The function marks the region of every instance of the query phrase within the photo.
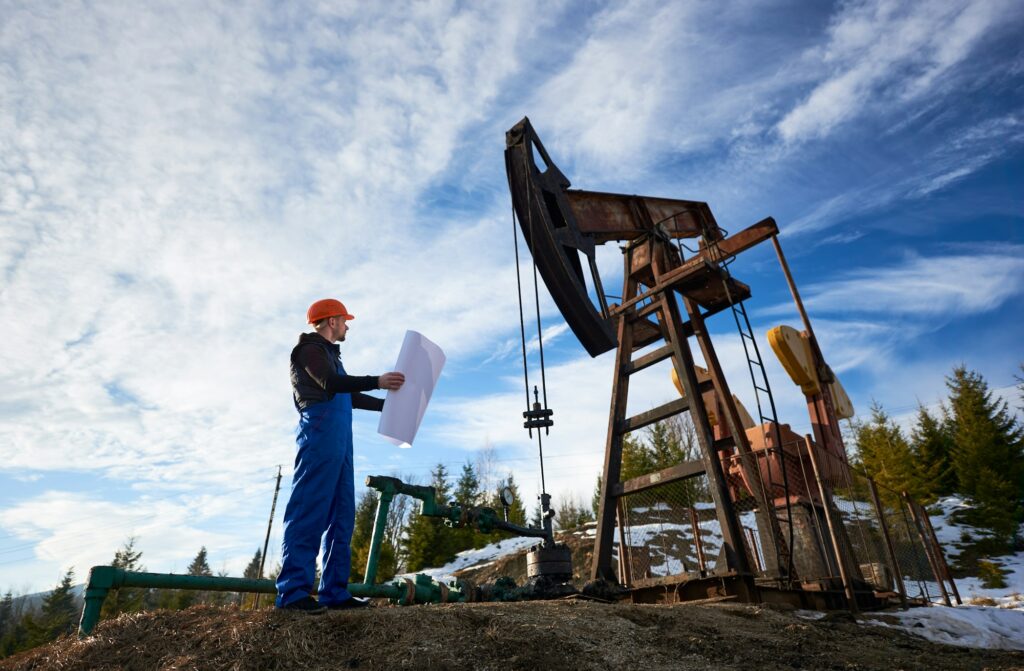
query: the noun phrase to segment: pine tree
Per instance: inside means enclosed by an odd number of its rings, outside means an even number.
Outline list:
[[[995,400],[983,377],[962,365],[955,368],[945,382],[951,393],[949,400],[952,416],[955,447],[952,454],[952,462],[957,478],[960,492],[973,499],[977,508],[970,521],[994,531],[997,542],[1008,543],[1016,533],[1018,524],[1024,517],[1024,436],[1006,402]]]
[[[208,593],[204,591],[186,590],[180,590],[176,596],[173,607],[180,609],[184,609],[189,607],[198,603],[206,603],[208,599]],[[213,574],[208,562],[207,549],[203,545],[200,550],[188,567],[186,574],[192,576],[212,576]]]
[[[106,599],[101,610],[101,619],[113,618],[122,613],[137,612],[143,610],[147,594],[146,589],[124,587],[111,590]],[[143,553],[135,548],[136,536],[129,536],[122,547],[116,551],[111,566],[129,571],[146,571],[140,562]]]
[[[244,570],[243,577],[247,579],[263,579],[260,570],[262,560],[262,548],[257,548],[253,557]]]
[[[554,521],[557,528],[565,530],[573,529],[594,519],[589,507],[584,505],[571,493],[565,493],[561,498],[558,504]]]
[[[622,461],[620,473],[621,480],[626,480],[656,471],[654,456],[651,451],[643,442],[631,436],[624,436],[622,443]]]
[[[13,652],[14,645],[13,636],[17,623],[12,592],[8,590],[0,601],[0,658],[5,657]],[[12,643],[10,644],[11,650],[8,650],[8,642]]]
[[[13,594],[9,589],[0,601],[0,640],[7,633],[8,629],[12,624],[14,615]]]
[[[261,569],[262,555],[262,549],[258,547],[253,557],[247,565],[243,572],[243,578],[254,580],[262,579]],[[246,610],[252,607],[256,595],[249,593],[240,593],[235,597],[234,602]]]
[[[50,642],[62,635],[70,634],[75,630],[78,620],[79,610],[72,590],[74,578],[74,568],[69,568],[56,588],[44,598],[38,618],[30,618],[26,624],[28,629],[27,643],[30,648]]]
[[[452,529],[445,526],[441,519],[415,515],[408,525],[406,535],[406,570],[412,572],[428,567],[441,566],[454,558]],[[432,473],[431,485],[435,490],[435,498],[438,503],[448,503],[451,494],[447,470],[443,463],[438,463]]]
[[[202,546],[200,550],[187,569],[187,575],[196,576],[212,576],[213,574],[208,562],[208,555],[205,546]]]
[[[463,465],[461,475],[455,486],[453,497],[460,505],[467,508],[476,506],[482,503],[483,494],[480,490],[480,484],[473,464],[468,461]],[[475,547],[481,547],[486,544],[486,538],[471,527],[463,527],[452,530],[453,544],[451,550],[456,553]]]
[[[515,481],[513,473],[509,471],[505,479],[499,483],[499,489],[509,488],[512,492],[513,502],[509,509],[508,520],[512,523],[522,526],[527,524],[527,515],[517,483]],[[495,509],[501,510],[500,504]]]
[[[921,485],[916,468],[914,455],[900,428],[892,421],[880,404],[876,402],[871,405],[871,418],[866,422],[858,422],[854,424],[854,430],[857,449],[856,463],[883,488],[883,498],[891,496],[890,492],[899,493],[905,491],[916,499],[921,500],[927,496]]]
[[[1020,368],[1022,375],[1015,375],[1015,379],[1017,380],[1017,388],[1020,395],[1021,406],[1019,406],[1020,411],[1024,411],[1024,363],[1020,364]]]
[[[940,496],[951,494],[956,490],[956,475],[952,465],[952,453],[955,445],[949,420],[941,421],[929,413],[924,406],[920,404],[915,427],[911,434],[912,452],[916,458],[918,475],[922,491],[926,492],[926,500],[934,500]]]

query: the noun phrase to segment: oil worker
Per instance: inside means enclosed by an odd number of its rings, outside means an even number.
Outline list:
[[[317,612],[322,610],[356,608],[368,605],[368,600],[354,598],[347,590],[351,561],[350,543],[354,525],[355,503],[353,469],[352,409],[382,411],[384,400],[362,392],[376,389],[398,390],[404,382],[403,373],[391,372],[379,376],[351,376],[343,369],[338,342],[345,341],[349,320],[355,319],[340,301],[333,299],[315,301],[307,310],[307,320],[316,331],[302,334],[290,357],[291,380],[294,404],[300,415],[296,433],[297,450],[291,492],[284,514],[282,568],[276,583],[278,608]],[[323,559],[318,601],[312,597],[316,559],[322,541]]]

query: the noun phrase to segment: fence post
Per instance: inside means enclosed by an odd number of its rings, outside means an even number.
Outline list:
[[[922,523],[914,502],[906,491],[902,491],[902,495],[909,510],[912,518],[917,529],[930,567],[942,594],[943,599],[946,606],[953,607],[944,583],[925,534]]]
[[[885,543],[891,571],[898,590],[903,610],[908,610],[905,586],[903,582],[903,577],[901,569],[899,565],[885,518],[884,511],[878,493],[875,481],[868,476],[866,479],[868,483],[873,502],[878,516],[880,525]]]
[[[619,554],[619,568],[620,582],[625,586],[632,586],[633,581],[632,572],[632,563],[631,550],[625,534],[626,519],[622,497],[617,497],[616,510],[618,520],[619,542],[620,549]]]
[[[926,510],[922,509],[922,516],[932,544],[935,554],[938,563],[950,585],[952,591],[958,605],[962,605],[962,601],[955,583],[948,566],[934,530]]]
[[[804,439],[821,499],[832,544],[844,589],[851,611],[858,612],[858,607],[850,578],[845,556],[842,551],[835,528],[836,524],[832,515],[831,498],[826,491],[810,435],[805,435]]]
[[[690,506],[689,513],[694,542],[694,546],[699,567],[702,577],[706,571],[706,560],[703,547],[703,543],[700,534],[700,528],[698,519],[695,508]]]

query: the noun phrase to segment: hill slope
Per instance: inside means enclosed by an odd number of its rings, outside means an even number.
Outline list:
[[[548,668],[597,669],[642,668],[646,671],[665,669],[850,669],[967,670],[1024,668],[1024,653],[972,649],[935,644],[892,629],[859,626],[846,613],[811,621],[791,612],[737,604],[611,605],[580,601],[467,604],[411,607],[385,607],[313,615],[267,610],[254,613],[208,607],[128,615],[100,624],[94,637],[81,642],[70,637],[0,662],[0,670],[182,669],[460,669],[525,669]]]

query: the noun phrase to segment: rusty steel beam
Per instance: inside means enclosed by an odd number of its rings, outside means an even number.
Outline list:
[[[706,473],[703,460],[693,460],[678,464],[650,473],[632,478],[617,484],[613,489],[616,496],[626,495],[700,475]]]
[[[722,238],[721,232],[708,205],[704,202],[590,191],[566,189],[566,197],[581,231],[593,237],[597,244],[613,241],[634,240],[650,232],[654,225],[658,225],[662,232],[673,238],[689,238],[700,237],[705,229]]]

